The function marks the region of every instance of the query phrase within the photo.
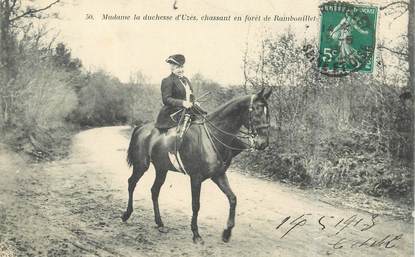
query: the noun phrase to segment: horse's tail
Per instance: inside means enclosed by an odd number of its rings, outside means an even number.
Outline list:
[[[134,158],[135,154],[138,149],[136,149],[136,148],[138,144],[136,143],[138,138],[138,134],[140,134],[135,132],[139,129],[138,125],[137,127],[135,127],[132,133],[131,139],[129,145],[129,147],[127,153],[127,162],[130,167],[134,164]]]

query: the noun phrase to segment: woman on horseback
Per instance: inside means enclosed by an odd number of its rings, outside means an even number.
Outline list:
[[[170,64],[171,74],[162,80],[161,86],[161,90],[163,106],[158,115],[156,122],[155,127],[163,130],[176,126],[180,121],[180,117],[184,115],[183,111],[188,112],[193,115],[202,113],[207,114],[199,106],[195,99],[193,92],[193,88],[188,78],[184,76],[184,69],[185,57],[180,53],[167,57],[166,62]]]

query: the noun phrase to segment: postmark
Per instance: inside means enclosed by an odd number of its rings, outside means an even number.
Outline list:
[[[344,76],[354,72],[372,73],[374,69],[374,54],[376,43],[376,30],[378,10],[377,6],[367,5],[359,5],[342,2],[328,2],[320,5],[320,12],[321,16],[320,23],[319,54],[317,60],[317,67],[321,73],[330,76]]]

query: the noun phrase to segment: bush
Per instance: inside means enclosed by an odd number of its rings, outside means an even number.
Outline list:
[[[405,201],[409,203],[413,203],[413,173],[411,167],[404,161],[394,161],[386,152],[377,151],[370,136],[360,134],[355,131],[349,131],[335,137],[328,137],[319,144],[319,155],[308,155],[304,153],[290,153],[284,152],[284,148],[274,142],[264,151],[243,152],[236,158],[235,165],[243,171],[263,177],[288,183],[292,183],[303,186],[327,188],[334,188],[365,193],[376,197],[384,196]]]

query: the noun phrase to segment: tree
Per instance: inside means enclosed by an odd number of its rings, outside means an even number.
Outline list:
[[[48,17],[44,12],[61,1],[60,0],[56,0],[48,4],[49,5],[39,7],[31,4],[27,5],[23,5],[21,0],[0,0],[0,67],[1,71],[0,76],[1,82],[0,101],[0,108],[1,114],[0,123],[0,127],[7,126],[10,119],[9,114],[11,106],[13,85],[17,75],[16,58],[16,34],[18,33],[17,28],[19,28],[19,23],[25,18],[38,18],[40,19]]]
[[[390,11],[390,13],[398,15],[394,18],[396,19],[406,13],[408,14],[408,19],[406,36],[407,40],[407,53],[401,51],[384,47],[383,48],[397,55],[402,55],[406,58],[408,63],[409,75],[407,85],[408,83],[408,91],[401,94],[401,99],[406,98],[411,102],[409,112],[413,115],[410,115],[409,120],[410,131],[409,140],[411,145],[413,146],[414,138],[414,129],[413,122],[415,119],[414,114],[415,116],[415,102],[413,99],[415,96],[415,34],[415,0],[409,0],[407,1],[393,1],[380,8],[382,10]],[[413,153],[411,156],[413,157]]]
[[[415,48],[415,39],[414,35],[415,31],[415,0],[409,0],[407,1],[393,1],[379,8],[383,11],[388,11],[388,14],[392,14],[397,15],[393,18],[396,19],[407,13],[408,15],[408,19],[406,36],[408,44],[407,47],[408,51],[401,51],[387,47],[381,44],[380,49],[384,49],[389,51],[399,56],[403,56],[408,59],[409,68],[409,72],[408,89],[414,96],[415,78],[414,70],[415,68]]]
[[[209,112],[215,110],[219,106],[232,98],[233,96],[230,90],[221,86],[220,84],[216,82],[206,78],[201,74],[197,73],[191,79],[194,90],[195,97],[198,98],[204,94],[209,92],[210,94],[200,100],[202,105],[202,108]]]
[[[58,43],[55,49],[54,58],[55,64],[65,69],[69,72],[75,72],[73,71],[79,72],[82,65],[81,61],[77,58],[72,58],[70,49],[68,49],[64,43]]]
[[[147,122],[154,121],[158,112],[160,108],[161,102],[161,97],[159,91],[159,86],[151,85],[148,77],[144,75],[140,70],[136,72],[131,74],[129,81],[123,88],[125,94],[124,101],[123,100],[125,112],[128,118],[128,123],[132,125],[140,125]]]
[[[408,12],[409,10],[408,17],[408,53],[410,78],[409,81],[409,87],[412,93],[412,96],[415,96],[415,64],[415,34],[414,36],[415,30],[415,0],[411,0],[409,1]]]

